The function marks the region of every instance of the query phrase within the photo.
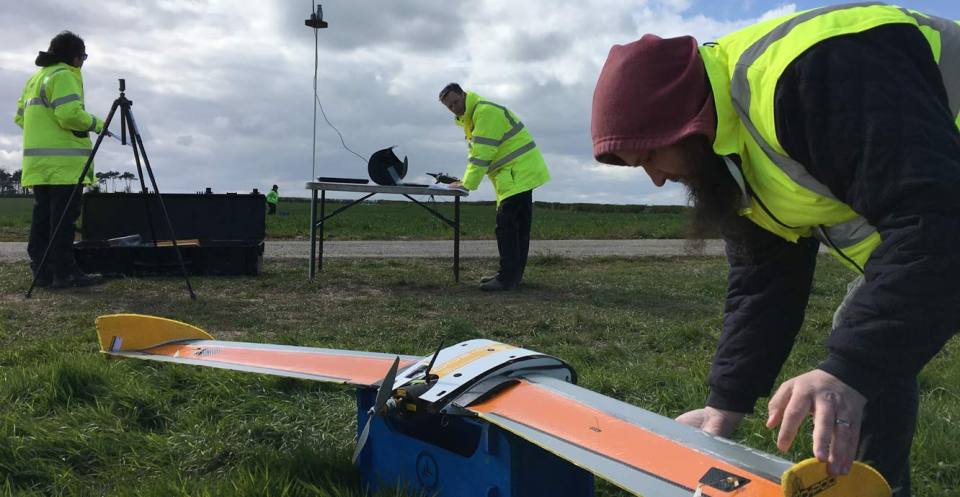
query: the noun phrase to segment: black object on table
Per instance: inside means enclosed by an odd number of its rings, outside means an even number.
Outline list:
[[[353,184],[369,184],[369,179],[353,178],[325,177],[318,177],[316,181],[321,182],[344,183]]]

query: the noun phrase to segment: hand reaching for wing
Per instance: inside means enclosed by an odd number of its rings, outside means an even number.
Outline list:
[[[700,409],[689,411],[677,417],[676,421],[689,425],[707,432],[711,434],[723,437],[727,437],[734,432],[746,414],[719,409],[708,406]]]

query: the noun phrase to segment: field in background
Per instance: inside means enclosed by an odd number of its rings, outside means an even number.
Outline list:
[[[194,278],[199,301],[189,301],[180,279],[125,279],[89,289],[58,293],[40,290],[31,301],[21,297],[29,282],[24,264],[0,264],[0,414],[0,495],[237,496],[361,496],[350,460],[356,426],[353,393],[349,388],[188,366],[105,359],[98,354],[93,321],[97,315],[120,312],[154,314],[190,322],[223,339],[357,349],[421,355],[429,353],[442,336],[450,343],[480,336],[546,352],[567,360],[578,371],[581,385],[671,417],[702,404],[706,396],[705,378],[718,334],[725,291],[725,263],[722,258],[568,259],[535,256],[529,263],[526,285],[518,292],[495,296],[476,291],[476,278],[491,271],[493,260],[464,260],[463,284],[452,283],[445,260],[335,260],[315,282],[307,282],[301,262],[268,261],[261,277]],[[913,460],[916,496],[954,497],[960,480],[960,426],[960,340],[954,339],[921,375],[922,404]],[[822,256],[803,329],[781,378],[806,371],[821,360],[832,314],[851,275],[832,260]],[[763,400],[734,438],[762,451],[775,452],[774,433],[763,427],[766,411]],[[810,431],[807,425],[788,458],[801,459],[810,453]],[[625,495],[600,483],[598,496]]]
[[[684,238],[686,226],[686,208],[675,206],[643,206],[587,204],[559,204],[538,202],[535,207],[532,234],[533,239],[651,239]],[[327,228],[327,239],[348,240],[452,239],[452,230],[421,207],[411,202],[388,201],[380,203],[365,203],[353,207],[329,220]],[[278,211],[278,215],[267,217],[267,239],[309,239],[309,201],[282,199]],[[32,198],[0,198],[0,241],[26,241],[28,237],[32,202]],[[464,239],[493,239],[496,210],[494,203],[463,203],[461,208],[462,222],[461,234]],[[430,204],[449,218],[453,218],[453,204],[446,201]],[[343,206],[344,202],[328,202],[326,208],[328,214]]]
[[[0,242],[7,241],[27,241],[29,234],[29,229],[32,213],[32,207],[33,201],[32,197],[0,197]]]

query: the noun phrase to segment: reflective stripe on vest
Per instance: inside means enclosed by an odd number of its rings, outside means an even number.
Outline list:
[[[50,78],[54,75],[60,72],[67,70],[66,68],[60,68],[53,71],[49,74],[45,76],[40,86],[39,92],[39,98],[44,106],[50,106],[47,99],[46,94],[46,88]]]
[[[804,12],[786,20],[758,39],[745,50],[738,59],[731,77],[730,92],[734,109],[744,127],[770,161],[784,173],[790,180],[814,193],[839,202],[828,187],[814,178],[803,165],[791,158],[777,152],[763,137],[750,117],[750,109],[752,97],[748,73],[750,68],[773,44],[787,36],[796,26],[825,14],[846,9],[885,5],[881,3],[871,2],[825,7]],[[918,24],[935,30],[939,35],[939,46],[933,47],[947,92],[950,110],[956,120],[960,111],[960,25],[953,21],[924,15],[904,9],[898,9],[915,20]],[[861,215],[851,219],[828,226],[821,225],[811,232],[818,239],[838,251],[859,245],[878,233]],[[798,229],[781,222],[757,197],[758,202],[775,222],[787,228]],[[860,265],[841,252],[840,256],[862,271]]]
[[[506,107],[500,105],[489,101],[481,101],[477,102],[474,112],[476,112],[476,108],[482,105],[489,105],[503,111],[506,120],[512,126],[509,130],[505,132],[503,136],[498,139],[478,136],[473,136],[474,143],[492,146],[498,146],[514,136],[524,129],[524,123],[514,120]]]
[[[533,149],[536,147],[535,141],[531,141],[520,147],[493,163],[489,171],[490,172],[494,171]]]
[[[939,50],[937,54],[939,68],[948,96],[949,107],[955,118],[960,114],[960,24],[954,21],[932,16],[928,16],[904,9],[900,10],[915,19],[920,26],[931,28],[940,34]]]
[[[89,156],[91,150],[83,148],[25,148],[23,151],[23,156],[81,156],[85,157]]]
[[[489,167],[492,161],[490,160],[483,160],[472,157],[469,159],[469,163],[485,168]]]
[[[71,94],[56,99],[51,102],[47,102],[44,98],[39,97],[30,99],[26,102],[25,106],[38,105],[54,109],[58,106],[77,100],[81,99],[80,94]]]

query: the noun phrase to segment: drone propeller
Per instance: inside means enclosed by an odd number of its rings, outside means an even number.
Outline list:
[[[353,463],[356,464],[368,440],[370,427],[374,416],[383,415],[395,381],[399,363],[399,357],[397,357],[378,389],[374,404],[368,412],[368,417],[364,427],[358,439],[356,447],[353,456]]]

